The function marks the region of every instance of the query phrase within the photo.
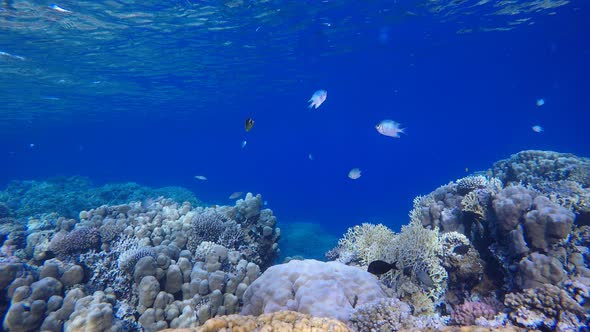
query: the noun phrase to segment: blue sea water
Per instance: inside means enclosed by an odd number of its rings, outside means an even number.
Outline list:
[[[590,4],[586,1],[516,1],[529,11],[505,8],[498,2],[477,6],[475,1],[220,1],[62,1],[55,4],[71,12],[53,10],[49,1],[2,1],[0,14],[0,189],[11,181],[77,175],[87,176],[98,184],[133,181],[150,187],[183,186],[208,204],[232,204],[228,197],[234,191],[261,193],[281,223],[315,223],[337,237],[349,227],[362,222],[384,223],[395,230],[407,222],[413,198],[470,172],[487,169],[498,160],[525,149],[555,150],[589,157],[590,83]],[[395,139],[379,135],[374,126],[385,118],[395,120],[407,128],[407,134]],[[307,101],[317,89],[327,89],[329,98],[316,111],[307,108]],[[354,181],[346,177],[350,169],[360,167],[363,177]],[[256,121],[252,131],[244,131],[244,120],[250,116]],[[540,124],[545,130],[537,134],[530,127]],[[196,180],[195,175],[207,176],[207,181]],[[536,106],[537,99],[544,99],[544,106]]]

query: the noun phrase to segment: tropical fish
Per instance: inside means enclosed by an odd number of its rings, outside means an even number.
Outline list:
[[[246,132],[249,132],[252,128],[254,124],[255,121],[251,118],[249,117],[245,120],[245,124],[244,124]]]
[[[361,177],[361,170],[358,168],[354,168],[349,171],[348,176],[349,178],[355,180]]]
[[[312,96],[309,100],[310,104],[308,107],[310,108],[314,108],[316,109],[321,106],[321,105],[327,98],[327,91],[325,90],[317,90]]]
[[[380,275],[385,273],[393,269],[397,268],[395,262],[393,263],[388,263],[384,261],[380,260],[377,260],[370,263],[367,270],[368,272],[376,275]]]
[[[233,200],[238,198],[242,196],[243,194],[243,192],[235,192],[233,193],[229,196],[230,201],[231,200]]]
[[[434,282],[429,274],[423,269],[414,269],[410,267],[405,267],[402,272],[405,276],[411,276],[413,272],[414,275],[419,282],[428,289],[435,286]],[[377,260],[370,263],[367,269],[368,272],[378,276],[388,272],[393,269],[397,269],[398,268],[395,262],[391,263],[386,262],[381,260]]]
[[[544,105],[545,103],[545,101],[542,97],[541,99],[537,99],[536,103],[536,107],[537,106],[539,107]]]
[[[544,128],[539,125],[536,125],[532,127],[532,130],[537,133],[540,133],[544,131]]]
[[[466,244],[463,244],[458,246],[454,248],[453,247],[453,252],[459,255],[463,255],[467,253],[469,250],[470,246]]]
[[[195,177],[194,175],[195,179],[203,181],[205,181],[208,179],[204,176],[200,175],[196,175]]]
[[[377,131],[381,134],[385,136],[396,138],[400,138],[400,133],[404,133],[405,135],[405,129],[407,128],[400,128],[400,124],[392,120],[383,120],[375,127]]]
[[[49,7],[54,10],[59,12],[66,13],[70,13],[72,12],[61,7],[56,4],[51,4]]]

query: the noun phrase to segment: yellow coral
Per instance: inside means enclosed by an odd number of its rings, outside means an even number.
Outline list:
[[[431,230],[423,227],[421,222],[417,219],[412,219],[408,225],[403,226],[400,234],[396,235],[388,249],[386,259],[388,261],[396,262],[397,269],[391,271],[386,274],[386,278],[393,280],[397,280],[398,285],[408,281],[403,280],[403,271],[409,268],[411,272],[411,282],[421,281],[419,275],[425,272],[432,282],[426,293],[435,303],[442,299],[446,286],[447,272],[441,265],[439,257],[442,251],[442,244],[439,237],[438,229]]]
[[[334,319],[313,317],[308,315],[292,311],[280,311],[278,312],[256,316],[229,315],[212,318],[206,321],[205,324],[198,328],[177,330],[170,329],[163,331],[188,332],[263,332],[319,332],[323,331],[338,332],[353,332],[342,322]]]
[[[462,211],[466,212],[470,212],[474,214],[481,219],[485,219],[486,211],[482,205],[480,204],[478,196],[477,191],[472,191],[463,197],[461,204],[462,208]]]
[[[355,226],[349,229],[342,239],[339,240],[339,246],[345,250],[356,254],[364,266],[368,266],[370,262],[385,258],[387,248],[395,236],[395,233],[385,226],[381,224],[376,225],[368,223],[364,223],[360,226]]]

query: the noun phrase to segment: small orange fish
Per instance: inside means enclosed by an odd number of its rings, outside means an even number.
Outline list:
[[[252,128],[254,124],[255,121],[251,118],[249,116],[245,121],[244,125],[246,132],[249,132]]]

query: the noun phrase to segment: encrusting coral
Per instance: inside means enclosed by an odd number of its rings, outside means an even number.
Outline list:
[[[315,317],[297,312],[291,311],[280,311],[263,315],[257,316],[252,316],[234,315],[222,316],[210,319],[202,326],[198,328],[184,331],[185,332],[278,332],[282,331],[303,332],[309,332],[313,331],[318,332],[322,331],[331,332],[353,332],[347,325],[340,321],[328,318]],[[183,332],[183,330],[176,330],[178,332]],[[165,331],[170,332],[175,330]]]
[[[576,331],[588,323],[590,316],[588,310],[584,308],[570,296],[566,290],[550,284],[546,284],[536,288],[527,289],[519,293],[511,293],[506,295],[505,302],[506,306],[512,309],[510,316],[517,324],[526,328],[543,329],[548,329],[560,331]]]

